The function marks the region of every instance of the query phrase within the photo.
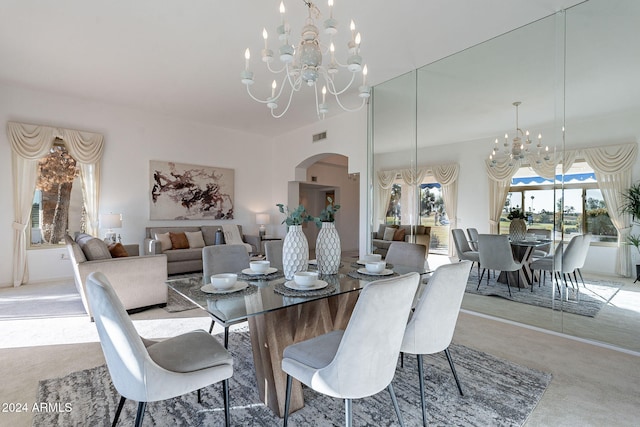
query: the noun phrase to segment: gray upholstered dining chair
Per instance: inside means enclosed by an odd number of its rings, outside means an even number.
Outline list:
[[[112,382],[121,396],[112,426],[116,425],[126,399],[130,399],[139,402],[134,426],[141,426],[147,402],[165,400],[198,390],[198,401],[200,401],[200,388],[222,381],[225,416],[225,424],[229,427],[229,399],[228,380],[233,374],[233,360],[231,355],[214,337],[202,330],[193,331],[158,342],[145,339],[139,336],[130,318],[105,275],[99,272],[89,274],[87,281],[87,294]]]
[[[452,229],[451,231],[457,255],[459,260],[467,260],[472,262],[471,267],[472,267],[474,262],[478,264],[478,273],[480,268],[480,258],[479,251],[475,251],[471,248],[463,230],[461,229]]]
[[[542,239],[551,239],[552,230],[541,228],[527,228],[527,234],[535,234],[537,238]],[[541,258],[549,255],[551,251],[551,243],[541,246],[534,249],[532,257],[535,258]]]
[[[203,271],[203,275],[204,283],[207,284],[211,282],[211,275],[225,273],[238,273],[250,266],[250,258],[244,245],[225,244],[221,245],[206,246],[202,249]],[[225,348],[228,347],[229,328],[230,324],[225,324],[224,329],[224,342]],[[211,333],[216,322],[212,319],[209,331]],[[239,323],[245,320],[241,320],[235,323]]]
[[[577,269],[579,265],[584,263],[583,256],[586,258],[586,252],[583,245],[585,236],[588,236],[589,243],[592,235],[575,235],[566,246],[562,243],[557,246],[553,255],[538,259],[533,261],[530,266],[533,271],[550,272],[552,277],[552,283],[555,279],[556,286],[554,288],[561,294],[560,282],[564,282],[564,286],[568,286],[567,277],[571,282],[571,274]],[[543,285],[546,280],[546,275],[543,275]]]
[[[284,270],[283,269],[282,255],[283,251],[283,240],[274,240],[272,241],[268,241],[264,244],[266,260],[270,261],[270,266],[276,268],[280,271]]]
[[[287,427],[292,379],[295,378],[314,390],[329,396],[345,399],[345,417],[347,427],[352,425],[352,400],[373,395],[387,388],[390,394],[397,415],[402,426],[402,419],[391,381],[394,376],[403,336],[420,276],[416,272],[400,276],[371,282],[365,285],[361,291],[345,331],[337,330],[289,346],[285,348],[281,366],[287,377],[284,423]],[[380,313],[384,313],[385,321],[380,323]],[[374,334],[371,325],[376,325]]]
[[[415,268],[417,272],[423,270],[425,266],[425,257],[427,249],[425,245],[406,242],[394,242],[390,244],[385,259],[386,262],[396,265],[401,265],[413,268]]]
[[[478,251],[478,236],[479,234],[477,229],[475,228],[467,228],[467,236],[468,234],[470,248],[474,251]]]
[[[479,278],[477,289],[479,289],[483,276],[487,270],[495,270],[505,272],[509,294],[511,296],[511,289],[509,276],[508,272],[514,272],[519,271],[522,267],[522,263],[514,260],[512,251],[508,235],[480,234],[478,239],[480,264],[483,270]],[[518,273],[518,287],[519,289],[520,276]],[[489,282],[489,276],[487,273],[487,285]]]
[[[584,288],[585,283],[580,269],[584,267],[590,246],[592,238],[592,233],[587,233],[583,235],[578,258],[576,262],[576,269],[572,272],[577,285],[576,271],[579,275],[581,280]]]
[[[424,290],[412,314],[405,331],[401,348],[401,352],[417,355],[419,382],[423,420],[423,425],[426,426],[426,409],[424,389],[423,355],[436,353],[444,351],[455,379],[460,395],[464,395],[449,350],[449,346],[452,340],[466,285],[471,265],[471,261],[461,261],[463,262],[442,265],[436,269]]]

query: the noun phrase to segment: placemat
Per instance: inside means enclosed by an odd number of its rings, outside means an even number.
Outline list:
[[[390,275],[378,276],[363,274],[360,273],[356,270],[354,270],[350,272],[349,271],[348,276],[353,278],[355,279],[371,281],[382,279],[384,279],[394,277],[400,275],[396,272],[392,272],[394,273]],[[363,268],[360,265],[359,268]]]
[[[313,290],[303,290],[305,291],[291,289],[286,287],[284,283],[279,283],[274,285],[274,292],[285,296],[292,297],[311,297],[324,296],[333,294],[336,290],[336,285],[329,283],[327,287],[321,289]]]
[[[238,273],[238,280],[245,281],[268,281],[278,279],[284,277],[284,273],[281,271],[278,271],[268,274],[249,275],[242,272]]]
[[[359,264],[357,262],[352,262],[350,265],[351,267],[356,269],[365,267],[365,265]],[[386,263],[386,267],[384,268],[393,269],[394,265],[391,263]]]
[[[248,287],[240,291],[227,293],[216,294],[204,292],[200,289],[203,285],[199,284],[193,287],[188,288],[186,291],[187,296],[199,298],[203,296],[214,299],[218,300],[225,299],[242,297],[258,292],[258,287],[249,283]]]

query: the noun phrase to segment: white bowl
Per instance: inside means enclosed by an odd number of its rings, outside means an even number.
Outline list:
[[[218,290],[225,290],[229,289],[234,286],[237,280],[237,274],[233,273],[223,273],[219,274],[211,275],[211,283],[214,288]]]
[[[365,267],[368,272],[373,273],[379,273],[383,272],[386,266],[386,262],[384,261],[376,261],[372,262],[366,262]]]
[[[366,262],[372,262],[381,261],[382,257],[382,255],[380,254],[366,254],[365,256],[364,254],[363,260]]]
[[[259,261],[254,261],[250,262],[250,268],[253,272],[260,273],[265,273],[270,267],[270,262],[266,260],[263,260]]]
[[[308,287],[312,286],[317,282],[318,278],[318,272],[305,271],[303,272],[296,272],[294,275],[294,280],[297,285],[301,287]]]

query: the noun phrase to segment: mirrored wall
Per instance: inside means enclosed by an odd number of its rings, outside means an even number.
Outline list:
[[[529,228],[547,228],[555,244],[587,232],[594,234],[584,270],[591,280],[587,285],[604,303],[589,311],[575,305],[553,305],[518,303],[484,293],[466,292],[463,307],[467,309],[640,352],[640,292],[629,282],[616,277],[617,235],[606,210],[593,170],[579,157],[568,170],[561,165],[543,180],[536,165],[583,147],[636,143],[640,134],[640,86],[636,80],[640,72],[640,3],[633,0],[590,0],[378,85],[373,89],[370,126],[371,232],[376,232],[391,224],[431,227],[430,254],[453,255],[451,229],[476,228],[479,233],[509,233],[508,213],[516,207],[524,213]],[[512,139],[521,128],[526,156],[507,190],[490,184],[492,154],[500,161],[517,154]],[[497,190],[509,192],[499,217],[491,214],[496,208],[491,202]],[[543,290],[535,281],[533,292],[528,288],[513,291],[536,299]],[[637,161],[632,170],[635,180],[640,174]],[[455,175],[455,186],[446,180]],[[552,287],[547,276],[546,290]]]

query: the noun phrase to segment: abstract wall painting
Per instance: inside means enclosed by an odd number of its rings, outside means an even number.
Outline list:
[[[151,160],[150,165],[151,193],[150,208],[150,220],[173,220],[234,219],[234,170],[230,169]]]

